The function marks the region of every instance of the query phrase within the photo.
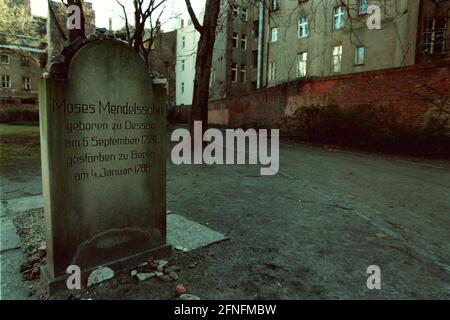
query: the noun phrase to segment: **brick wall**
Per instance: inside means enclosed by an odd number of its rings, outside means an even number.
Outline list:
[[[277,122],[282,116],[292,114],[298,107],[317,105],[337,105],[343,107],[366,105],[375,106],[393,106],[398,110],[402,122],[411,127],[423,127],[430,115],[435,114],[438,110],[433,103],[439,102],[439,98],[450,96],[450,60],[438,64],[416,65],[408,67],[390,69],[314,79],[264,89],[248,95],[238,96],[210,102],[209,121],[213,124],[225,125],[231,127],[242,127],[248,125],[259,125],[269,127],[275,127]]]

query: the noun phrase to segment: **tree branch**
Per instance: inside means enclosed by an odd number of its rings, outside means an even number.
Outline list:
[[[203,26],[201,26],[196,16],[191,4],[190,0],[185,0],[188,11],[191,19],[196,30],[200,33],[204,32],[203,31]]]

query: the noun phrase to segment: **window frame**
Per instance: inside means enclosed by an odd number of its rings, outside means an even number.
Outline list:
[[[246,66],[245,64],[241,64],[240,69],[240,73],[239,78],[240,82],[245,84],[247,81],[247,73]]]
[[[32,90],[32,82],[30,77],[24,76],[22,78],[23,90],[30,91]]]
[[[342,44],[340,45],[333,46],[332,57],[332,72],[335,73],[341,73],[342,71],[342,64],[343,48]],[[338,54],[335,54],[335,50],[336,48],[340,48]],[[339,62],[337,65],[336,60],[337,62],[336,57],[339,57]],[[336,68],[336,66],[339,66],[339,68]]]
[[[272,27],[270,30],[270,39],[271,43],[277,43],[278,41],[279,32],[279,28],[277,27]],[[274,34],[276,34],[276,38],[274,40]],[[273,32],[276,31],[276,33]]]
[[[9,54],[5,53],[1,53],[0,56],[0,64],[7,65],[9,65],[11,61],[11,58]],[[2,61],[2,57],[6,57],[7,59],[7,61],[5,62]]]
[[[240,48],[243,50],[247,50],[247,36],[246,34],[242,34],[241,37],[240,44]]]
[[[446,48],[446,42],[448,23],[448,18],[444,16],[439,17],[426,17],[424,21],[423,34],[423,50],[424,54],[432,55],[436,55],[445,54]],[[445,20],[445,26],[442,28],[437,28],[436,25],[439,19]],[[438,44],[442,44],[442,49],[438,52],[434,52]],[[427,28],[427,22],[431,20],[432,22],[432,28]],[[430,41],[427,41],[427,35],[431,35]],[[443,41],[436,40],[439,36]]]
[[[309,35],[309,20],[307,16],[302,16],[304,17],[300,17],[298,24],[298,38],[307,38]],[[305,35],[301,35],[301,31],[303,26],[306,26],[306,33]],[[301,21],[304,19],[305,19],[305,21]],[[304,22],[306,23],[303,23]]]
[[[303,51],[305,52],[299,52],[297,55],[297,77],[302,78],[306,77],[307,76],[308,68],[308,64],[307,66],[308,60],[308,55],[307,51]],[[304,74],[303,74],[299,71],[302,69],[304,70]],[[304,67],[302,68],[301,69],[301,64]],[[301,60],[300,58],[301,56]]]
[[[369,1],[367,0],[359,0],[358,13],[360,16],[365,15],[368,13]]]
[[[347,23],[347,11],[344,5],[339,5],[333,8],[333,31],[336,31],[344,29]],[[339,23],[341,24],[337,25],[337,21],[341,22]],[[343,10],[339,12],[337,11],[341,9]]]
[[[236,63],[232,63],[231,66],[231,79],[233,83],[237,83],[238,81],[238,72],[239,72],[238,68],[238,64]]]
[[[232,35],[232,48],[237,49],[239,48],[239,33],[233,32]]]
[[[12,80],[10,75],[0,75],[0,88],[5,89],[11,89],[12,85]],[[3,85],[6,84],[7,84],[7,86]]]
[[[359,46],[355,48],[355,56],[354,65],[356,66],[360,66],[365,65],[366,57],[366,47],[364,46]],[[360,51],[358,50],[363,49],[363,53],[361,61],[359,55]]]
[[[268,77],[269,75],[269,81],[276,81],[277,79],[277,72],[276,68],[277,64],[276,61],[271,61],[269,64]]]

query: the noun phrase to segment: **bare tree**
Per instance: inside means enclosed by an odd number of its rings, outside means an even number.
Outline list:
[[[200,37],[198,45],[196,65],[195,69],[196,73],[194,83],[194,93],[192,102],[191,119],[191,130],[193,130],[193,125],[195,121],[201,121],[204,127],[206,127],[208,122],[209,81],[210,82],[212,60],[217,28],[220,9],[220,0],[206,0],[205,11],[203,25],[200,24],[192,7],[190,0],[185,0],[188,11],[195,29],[200,33]]]
[[[147,1],[141,0],[133,0],[134,12],[134,25],[130,24],[129,18],[125,6],[118,0],[115,1],[122,7],[125,23],[126,38],[130,46],[133,47],[136,52],[142,54],[149,68],[149,56],[155,39],[160,32],[161,22],[161,16],[163,12],[163,6],[166,2],[166,0],[151,0]]]

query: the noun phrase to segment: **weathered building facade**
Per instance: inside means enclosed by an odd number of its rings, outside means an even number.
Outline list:
[[[190,19],[185,24],[184,20],[180,20],[180,27],[177,31],[176,58],[176,105],[181,106],[191,106],[194,90],[195,68],[197,55],[198,43],[200,36]],[[202,14],[199,18],[201,19]]]
[[[172,31],[170,32],[164,32],[158,33],[153,41],[152,48],[149,55],[149,65],[150,71],[162,76],[167,79],[168,106],[171,107],[176,104],[176,78],[175,65],[177,41],[177,31]]]
[[[31,28],[28,34],[18,34],[13,30],[6,30],[10,33],[8,36],[2,35],[0,38],[0,106],[23,105],[37,105],[38,85],[42,72],[42,68],[46,61],[46,37],[45,18],[31,16],[31,9],[29,1],[12,1],[7,4],[13,6],[20,6],[20,11],[24,16],[24,23]]]
[[[265,7],[261,12],[258,1],[250,0],[237,0],[235,1],[223,1],[219,17],[216,43],[214,48],[210,92],[210,98],[213,100],[227,97],[235,95],[245,94],[265,85],[266,68],[264,67],[265,55],[267,55],[267,29],[265,21],[267,14]]]
[[[449,21],[450,1],[436,1],[380,0],[376,1],[360,0],[266,0],[262,1],[248,0],[224,1],[222,7],[212,69],[214,82],[211,88],[211,100],[249,93],[254,89],[267,87],[311,77],[319,77],[386,69],[448,59],[450,55],[450,25]],[[369,26],[376,14],[371,5],[376,5],[380,10],[380,28]]]
[[[26,34],[14,34],[9,37],[0,37],[0,104],[4,106],[19,105],[37,108],[39,81],[49,61],[61,51],[68,39],[66,6],[56,1],[49,1],[49,18],[44,17],[32,16],[30,0],[6,0],[10,6],[17,6],[21,8],[14,14],[20,14],[20,19],[30,19],[30,28]],[[87,34],[93,32],[95,27],[95,15],[91,3],[84,1],[85,17],[85,26]]]

